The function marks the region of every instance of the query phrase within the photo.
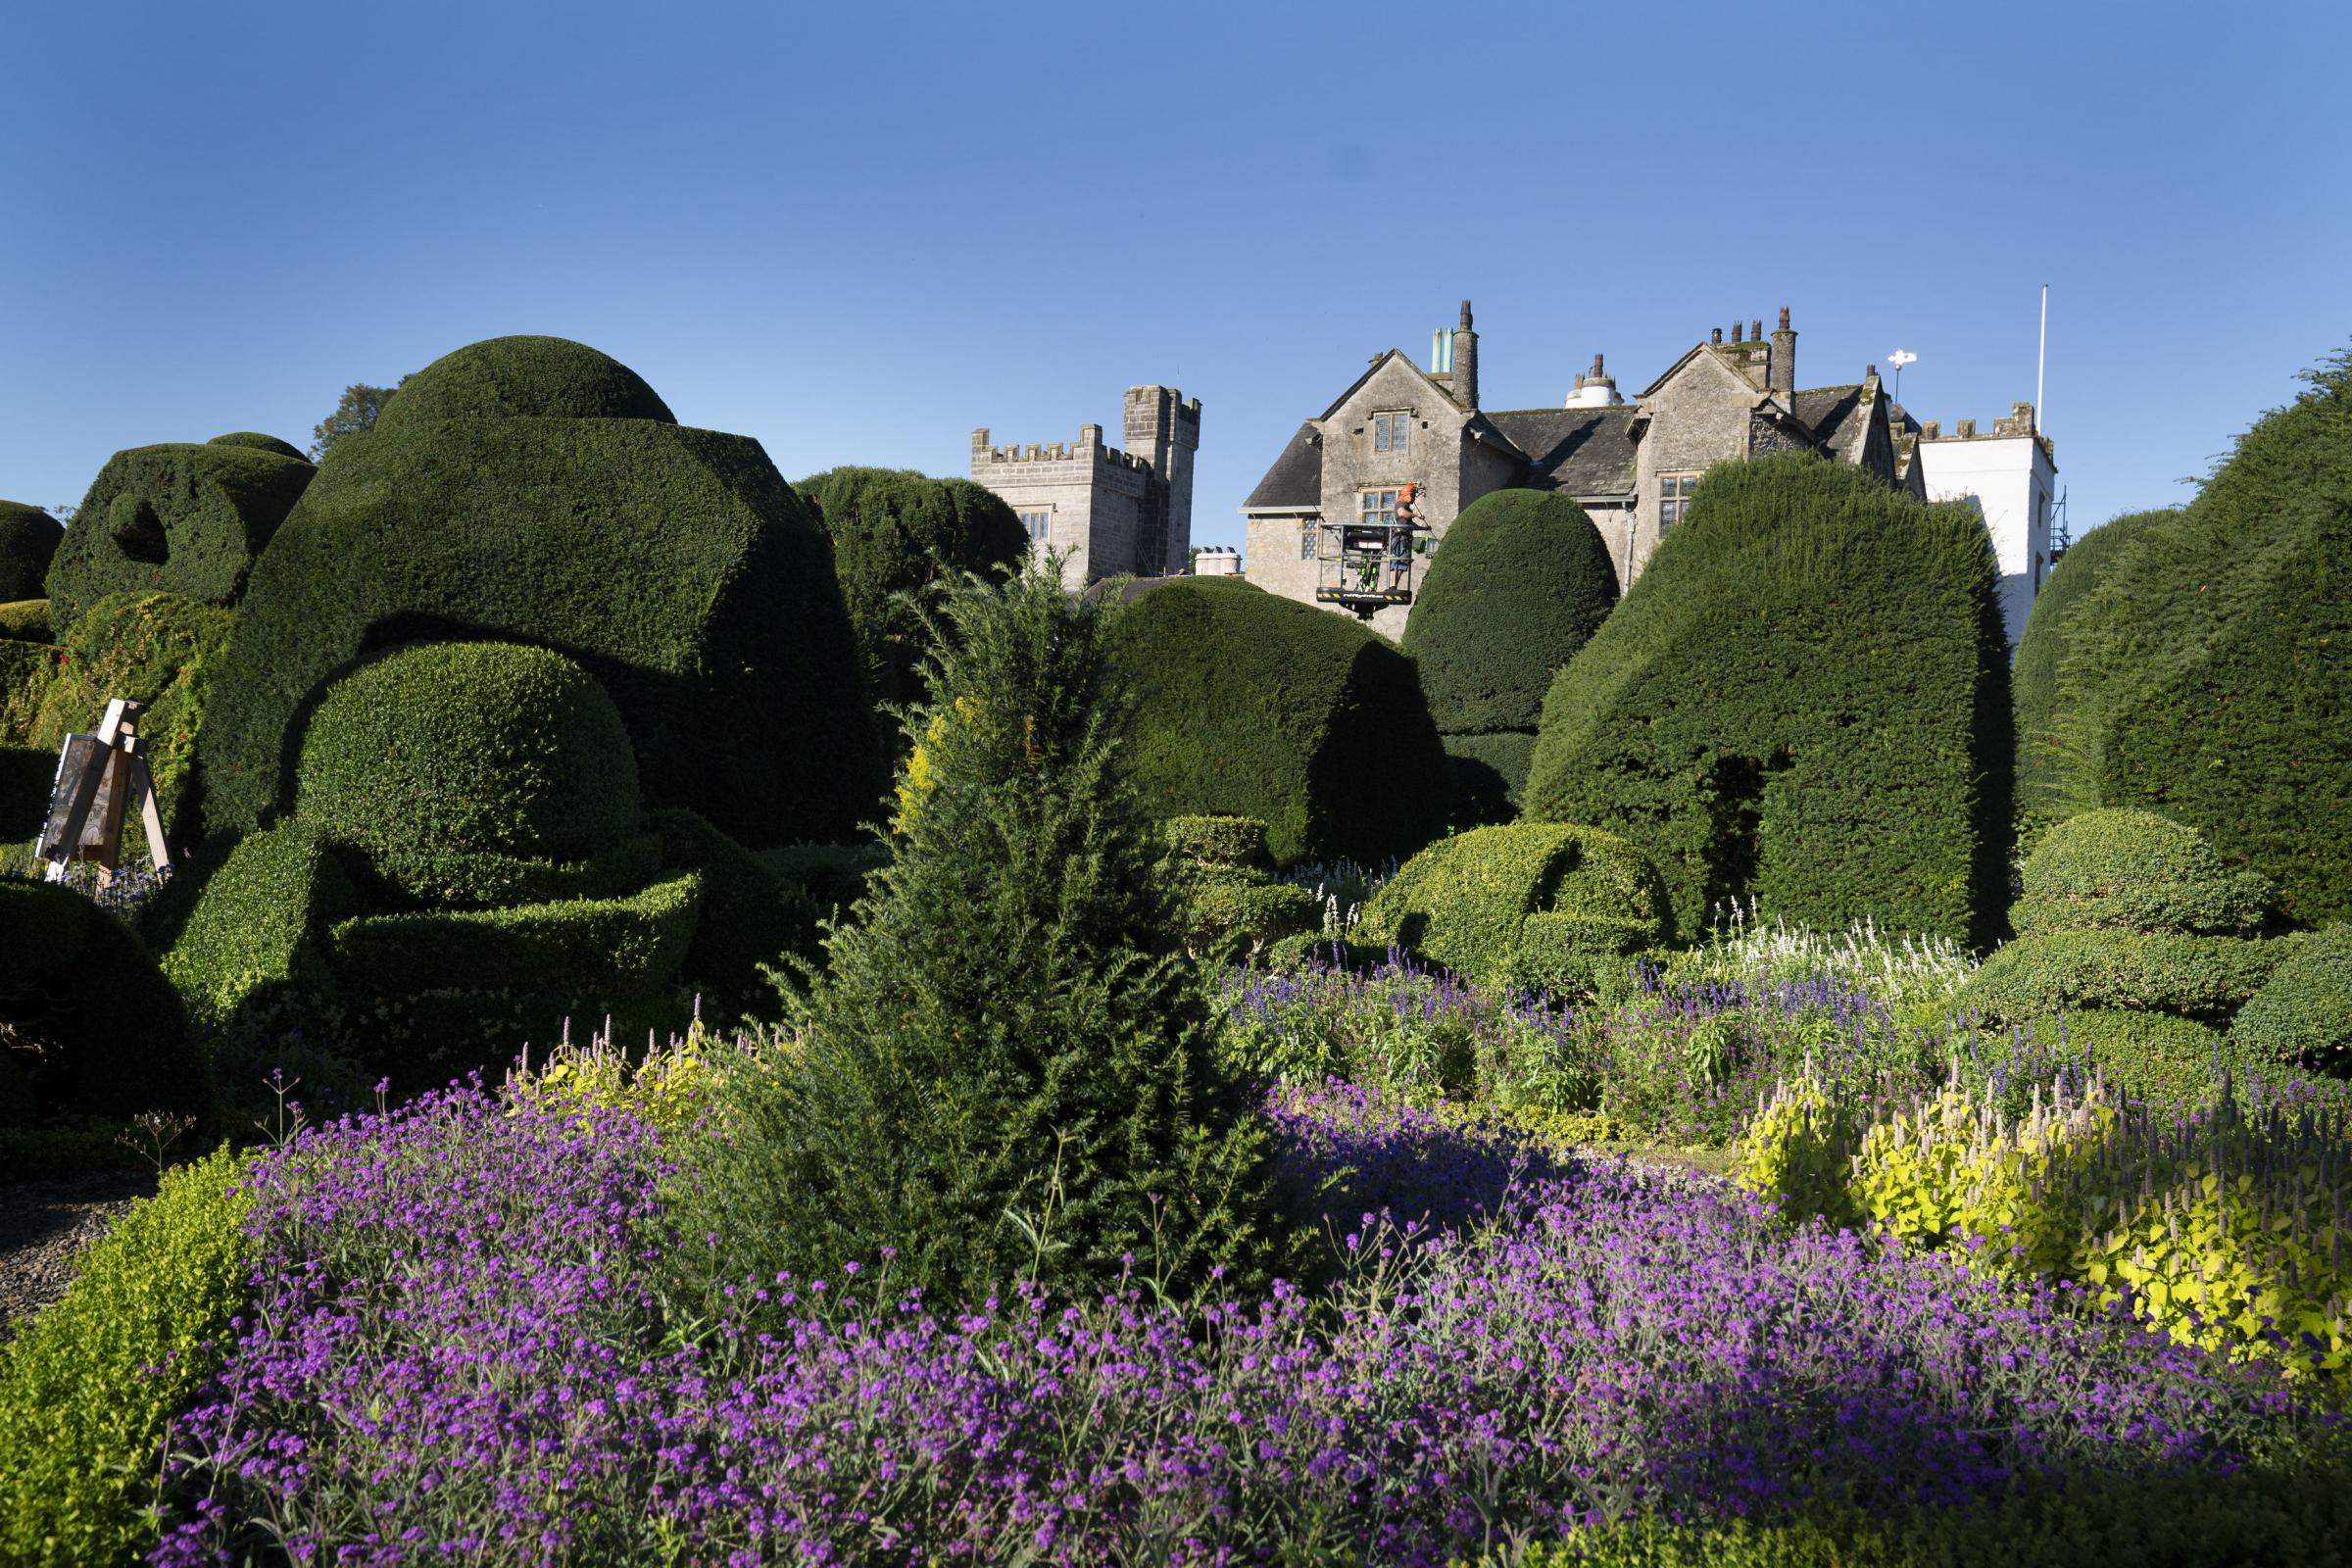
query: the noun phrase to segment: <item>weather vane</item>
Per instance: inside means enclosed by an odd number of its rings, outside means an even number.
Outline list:
[[[1893,395],[1899,402],[1900,378],[1904,367],[1917,361],[1918,355],[1899,348],[1888,356],[1888,363],[1895,367]]]

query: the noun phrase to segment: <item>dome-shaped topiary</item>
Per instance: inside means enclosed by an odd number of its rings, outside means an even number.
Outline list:
[[[63,525],[42,509],[20,503],[0,500],[0,604],[42,598],[49,566],[64,534]]]
[[[2266,1063],[2294,1063],[2342,1075],[2352,1063],[2352,926],[2338,924],[2306,938],[2236,1015],[2230,1037],[2250,1060]]]
[[[115,454],[94,481],[59,546],[47,577],[53,627],[61,639],[90,607],[111,594],[167,592],[222,608],[239,602],[255,561],[303,493],[316,470],[307,462],[246,447],[175,443],[132,449]]]
[[[2116,931],[2161,934],[2251,936],[2262,926],[2272,898],[2269,883],[2257,874],[2231,871],[2195,830],[2146,810],[2112,808],[2082,813],[2053,826],[2022,865],[2022,896],[2012,908],[2012,924],[2021,937],[2063,931]]]
[[[1605,544],[1582,508],[1562,495],[1512,488],[1481,496],[1452,520],[1418,591],[1400,644],[1417,661],[1433,719],[1443,735],[1473,735],[1536,730],[1551,680],[1605,618],[1619,595],[1616,574]]]
[[[1267,822],[1269,849],[1278,862],[1348,857],[1369,862],[1411,854],[1444,829],[1450,796],[1446,760],[1410,660],[1352,620],[1229,578],[1177,578],[1151,589],[1119,613],[1113,631],[1114,652],[1135,677],[1142,700],[1121,762],[1155,817],[1209,814],[1253,816]]]
[[[384,405],[374,427],[377,433],[412,431],[446,421],[522,417],[641,419],[675,424],[675,416],[651,387],[629,368],[589,346],[561,337],[522,335],[482,340],[442,357],[408,378]]]
[[[2007,644],[1996,597],[1997,565],[1982,517],[1958,503],[1919,505],[1853,466],[1791,453],[1718,466],[1703,476],[1688,516],[1662,541],[1625,599],[1552,684],[1526,790],[1526,815],[1621,832],[1654,857],[1672,894],[1677,926],[1697,930],[1720,900],[1754,897],[1780,915],[1835,927],[1862,917],[1982,946],[1998,931],[2006,904],[2013,767]]]
[[[308,461],[302,450],[281,439],[265,433],[252,431],[237,431],[216,436],[205,444],[212,446],[227,446],[251,449],[300,461]]]
[[[327,681],[374,647],[440,638],[494,639],[562,649],[604,685],[628,726],[649,805],[690,808],[749,847],[849,839],[876,809],[886,783],[853,632],[824,540],[755,439],[677,425],[631,372],[588,349],[552,339],[500,339],[452,354],[408,381],[372,431],[341,439],[255,569],[199,740],[208,828],[245,832],[286,809],[301,716]]]
[[[551,880],[568,862],[585,862],[622,845],[638,827],[641,812],[635,758],[618,712],[600,685],[574,662],[544,649],[498,643],[443,643],[402,650],[361,667],[331,686],[311,719],[302,747],[296,798],[298,815],[320,831],[359,850],[379,878],[411,899],[429,904],[487,906],[554,896]]]

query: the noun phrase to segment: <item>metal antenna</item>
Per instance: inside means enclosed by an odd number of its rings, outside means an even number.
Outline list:
[[[2036,431],[2045,426],[2043,400],[2046,363],[2047,318],[2049,286],[2046,282],[2041,286],[2040,323],[2039,347],[2037,353],[2036,396],[2034,408]]]

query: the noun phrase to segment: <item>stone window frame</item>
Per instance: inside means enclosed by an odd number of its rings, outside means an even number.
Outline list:
[[[1391,527],[1395,525],[1396,498],[1402,485],[1365,487],[1359,490],[1358,525]]]
[[[1376,411],[1372,416],[1373,449],[1375,454],[1407,454],[1410,449],[1410,437],[1413,416],[1410,410]]]
[[[1321,521],[1318,516],[1309,515],[1299,518],[1299,561],[1312,561],[1318,558]]]
[[[1034,507],[1016,508],[1017,513],[1032,543],[1052,544],[1051,528],[1053,513],[1056,509],[1051,504],[1042,504]],[[1038,519],[1036,525],[1032,525],[1032,518]]]
[[[1657,533],[1660,538],[1685,515],[1701,473],[1697,470],[1659,473]]]

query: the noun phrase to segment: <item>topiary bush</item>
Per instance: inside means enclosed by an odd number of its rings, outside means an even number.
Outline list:
[[[2313,935],[2279,964],[2266,984],[2248,1002],[2231,1024],[2231,1041],[2250,1061],[2314,1067],[2344,1077],[2352,1067],[2352,926],[2337,924]]]
[[[1195,957],[1238,957],[1307,930],[1318,917],[1316,898],[1304,888],[1274,880],[1268,869],[1266,824],[1253,818],[1230,816],[1175,817],[1159,825],[1166,852],[1155,874],[1171,900],[1169,926],[1178,943]]]
[[[0,501],[0,605],[44,597],[44,583],[64,532],[63,525],[42,509],[16,502]]]
[[[2352,558],[2352,353],[2338,353],[2309,376],[2310,391],[2250,428],[2185,510],[2144,523],[2066,618],[2067,647],[2047,727],[2063,804],[2076,808],[2136,805],[2199,829],[2227,863],[2259,871],[2277,883],[2284,915],[2302,924],[2352,916],[2352,593],[2346,593],[2343,563]]]
[[[1588,823],[1630,839],[1656,858],[1680,927],[1696,930],[1721,901],[1750,897],[1787,918],[1837,928],[1867,914],[1887,925],[1984,946],[1999,929],[2006,901],[2012,762],[2006,642],[1995,594],[1996,566],[1982,519],[1959,504],[1920,505],[1849,466],[1794,453],[1717,466],[1703,478],[1688,517],[1660,545],[1617,610],[1552,683],[1523,806],[1533,819]]]
[[[53,643],[54,637],[48,614],[48,602],[44,597],[0,603],[0,639],[41,644]]]
[[[179,842],[193,835],[199,815],[200,788],[195,771],[196,740],[216,660],[234,622],[231,612],[175,594],[124,593],[100,600],[74,623],[64,640],[28,740],[54,758],[69,732],[96,730],[112,698],[139,701],[137,731],[153,776],[167,835]],[[135,811],[125,822],[125,855],[149,854]]]
[[[1474,735],[1444,735],[1441,740],[1452,772],[1455,821],[1464,825],[1507,821],[1517,814],[1533,760],[1537,737],[1532,731]]]
[[[1117,614],[1112,651],[1142,689],[1133,735],[1122,762],[1149,811],[1161,818],[1203,814],[1247,815],[1267,822],[1269,851],[1278,862],[1348,858],[1369,862],[1411,854],[1444,830],[1451,793],[1447,763],[1410,660],[1348,618],[1278,597],[1234,578],[1178,578],[1150,590]]]
[[[441,643],[398,651],[360,667],[328,688],[302,739],[296,813],[356,850],[384,887],[417,906],[485,906],[556,898],[575,891],[605,896],[643,879],[656,856],[623,850],[641,815],[636,759],[614,703],[579,665],[546,649],[500,643]]]
[[[703,1017],[715,1022],[746,1011],[770,1022],[775,1014],[775,996],[762,971],[792,956],[812,960],[818,955],[818,909],[803,885],[778,873],[760,858],[691,811],[671,808],[651,813],[650,824],[660,839],[663,865],[695,870],[702,878],[701,910],[682,968],[701,994]]]
[[[1492,811],[1496,780],[1504,803],[1515,804],[1523,786],[1546,692],[1554,676],[1598,627],[1618,599],[1619,585],[1605,543],[1581,507],[1563,495],[1508,488],[1479,497],[1453,519],[1416,596],[1400,645],[1417,662],[1431,712],[1469,793],[1457,814],[1475,820]],[[1517,745],[1458,748],[1457,737],[1512,737]]]
[[[201,1116],[210,1106],[202,1060],[188,1042],[184,1010],[154,959],[122,924],[78,892],[43,883],[0,877],[0,1050],[14,1054],[24,1069],[41,1114],[126,1116],[149,1110]]]
[[[1401,946],[1481,984],[1495,984],[1512,975],[1533,926],[1538,920],[1534,973],[1565,971],[1562,980],[1590,980],[1588,959],[1659,944],[1671,937],[1671,913],[1665,888],[1649,858],[1625,839],[1589,829],[1543,822],[1486,826],[1439,841],[1408,860],[1366,906],[1351,938],[1358,944]]]
[[[265,433],[252,431],[237,431],[211,438],[206,444],[212,446],[223,446],[249,449],[305,462],[310,461],[301,449],[281,439]]]
[[[2058,737],[2052,729],[2060,670],[2071,649],[2070,620],[2077,609],[2146,528],[2175,517],[2178,508],[2120,515],[2089,531],[2072,544],[2036,595],[2019,639],[2012,667],[2012,701],[2018,746],[2017,798],[2021,839],[2030,841],[2054,822],[2071,814],[2064,802]]]
[[[2082,1007],[2145,1010],[2224,1022],[2262,987],[2296,944],[2193,936],[2151,936],[2116,931],[2067,931],[2020,938],[1995,951],[1955,995],[1953,1006],[1995,1020],[2013,1021]]]
[[[163,969],[201,1030],[263,1039],[310,1024],[324,1025],[335,1021],[333,983],[327,966],[324,934],[333,923],[358,915],[364,903],[350,875],[317,825],[291,820],[234,842],[202,845],[168,892],[154,931]]]
[[[138,1561],[155,1545],[155,1491],[170,1423],[194,1397],[234,1339],[233,1315],[244,1305],[248,1248],[242,1228],[252,1200],[239,1185],[242,1164],[225,1150],[164,1174],[154,1199],[139,1201],[77,1260],[74,1284],[0,1351],[0,1557],[23,1568],[78,1568]]]
[[[936,479],[912,471],[845,466],[810,476],[794,487],[831,540],[835,569],[877,701],[893,705],[920,697],[918,670],[929,636],[919,604],[899,598],[966,569],[993,576],[1007,573],[1026,557],[1030,542],[1017,514],[1000,496],[967,479]]]
[[[57,672],[58,651],[44,644],[0,640],[0,744],[17,745],[31,742],[42,705]]]
[[[2082,1054],[2108,1079],[2130,1096],[2169,1114],[2212,1107],[2217,1102],[2224,1066],[2242,1077],[2243,1054],[2231,1048],[2221,1031],[2189,1018],[2149,1011],[2084,1007],[2064,1014],[2029,1020],[2026,1025],[2035,1038],[2062,1043],[2070,1054]]]
[[[631,372],[582,346],[550,339],[497,339],[447,356],[410,379],[373,430],[341,438],[257,569],[200,739],[209,826],[242,831],[292,806],[294,767],[308,709],[355,660],[388,645],[455,637],[495,639],[554,648],[584,667],[613,699],[636,753],[640,782],[652,805],[689,807],[749,847],[849,837],[875,810],[884,780],[854,637],[824,541],[754,439],[681,427]]]
[[[2259,874],[2231,871],[2194,830],[2145,810],[2108,809],[2082,813],[2051,827],[2021,866],[2022,895],[2010,911],[2013,926],[2021,937],[2063,931],[2107,931],[2249,937],[2259,933],[2273,899],[2271,886]]]
[[[306,488],[316,470],[302,459],[245,447],[181,443],[143,447],[116,453],[94,481],[60,543],[46,578],[53,626],[61,639],[98,601],[119,593],[171,593],[220,608],[238,603],[257,560]]]
[[[920,1288],[931,1300],[971,1300],[1020,1280],[1092,1291],[1133,1272],[1173,1293],[1190,1293],[1223,1268],[1228,1289],[1260,1284],[1277,1261],[1266,1138],[1239,1087],[1219,1076],[1202,986],[1184,959],[1158,956],[1163,899],[1152,876],[1157,847],[1132,791],[1113,770],[1128,705],[1101,601],[1069,597],[1050,566],[1030,565],[1008,585],[966,579],[942,606],[948,635],[931,653],[929,703],[909,710],[905,727],[932,756],[932,784],[853,921],[827,938],[828,969],[798,1015],[799,1056],[773,1072],[737,1072],[720,1114],[736,1136],[708,1144],[689,1227],[720,1236],[728,1276],[791,1269],[830,1276],[845,1260],[889,1261],[893,1291]]]

